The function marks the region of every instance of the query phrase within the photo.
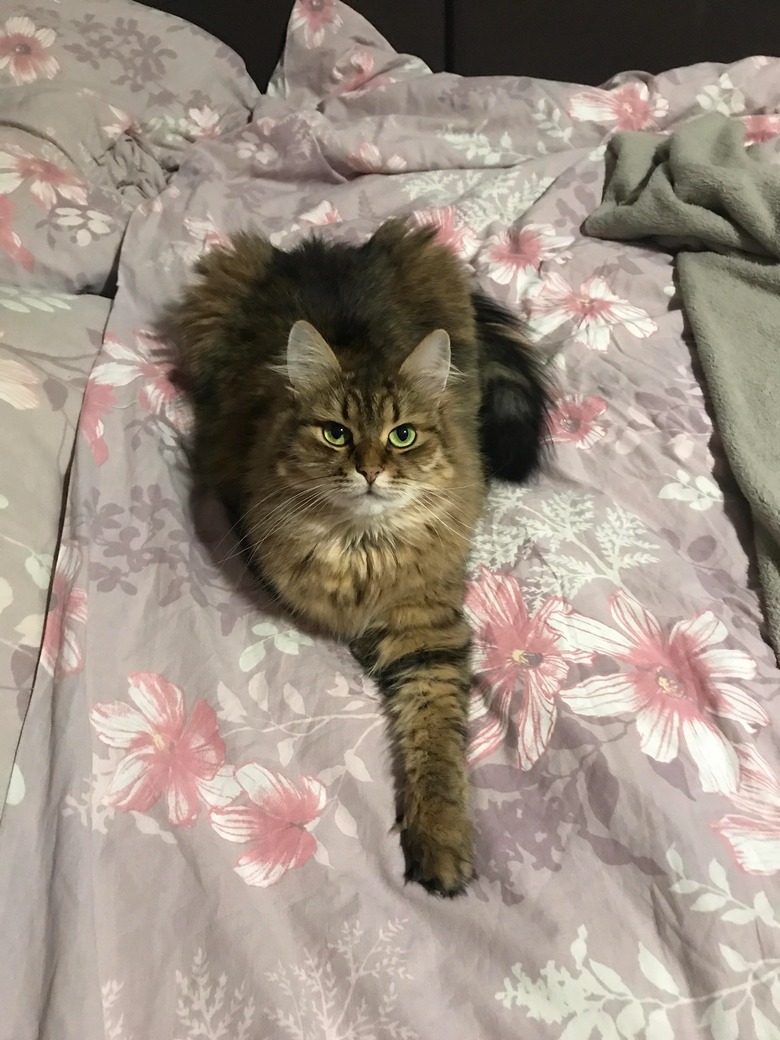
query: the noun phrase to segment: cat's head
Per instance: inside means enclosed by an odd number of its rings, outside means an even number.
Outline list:
[[[282,366],[295,400],[295,420],[288,449],[278,463],[279,472],[289,484],[300,488],[302,502],[307,498],[355,518],[379,517],[445,492],[454,480],[453,454],[444,429],[442,402],[449,382],[454,378],[450,356],[450,338],[444,329],[433,330],[412,350],[395,373],[366,371],[365,361],[357,371],[346,369],[316,329],[306,321],[297,321],[290,332],[285,362]]]

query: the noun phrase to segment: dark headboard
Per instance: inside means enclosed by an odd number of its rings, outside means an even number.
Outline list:
[[[780,20],[776,0],[353,0],[350,6],[364,14],[398,51],[419,55],[436,71],[447,70],[467,75],[516,74],[598,85],[616,72],[629,69],[656,72],[700,61],[733,61],[753,54],[780,54]],[[253,78],[264,89],[279,55],[293,0],[158,0],[148,5],[168,11],[204,27],[242,55]]]

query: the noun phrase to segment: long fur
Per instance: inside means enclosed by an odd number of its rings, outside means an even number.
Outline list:
[[[482,399],[480,414],[480,437],[489,475],[520,484],[536,473],[542,461],[545,429],[550,401],[548,383],[541,366],[523,341],[520,324],[513,314],[496,302],[480,292],[473,292],[472,299],[480,346],[480,376]]]
[[[165,331],[174,340],[196,413],[195,470],[241,520],[256,567],[292,612],[346,640],[382,689],[402,770],[400,834],[409,878],[444,896],[462,892],[473,874],[473,848],[465,758],[470,685],[470,635],[463,609],[466,561],[490,474],[522,480],[538,466],[547,396],[540,372],[509,313],[471,289],[465,268],[425,232],[393,220],[360,247],[308,241],[284,253],[256,235],[235,235],[231,249],[209,253],[198,265],[199,279],[173,308]],[[419,434],[409,451],[393,448],[388,430],[411,423]],[[351,431],[352,441],[341,447],[328,446],[323,432],[332,421]],[[369,490],[359,474],[380,474]],[[451,369],[430,373],[425,364],[449,365]],[[435,352],[423,348],[437,329]]]

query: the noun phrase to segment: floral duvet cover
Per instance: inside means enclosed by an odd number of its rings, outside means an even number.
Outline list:
[[[671,256],[653,248],[590,240],[579,227],[601,198],[606,140],[619,128],[666,130],[713,107],[744,121],[755,139],[780,135],[780,60],[754,57],[730,67],[703,65],[658,76],[623,75],[601,89],[523,79],[434,76],[417,59],[397,55],[366,22],[337,0],[297,0],[282,61],[251,122],[189,151],[165,189],[135,210],[122,247],[117,297],[86,392],[46,630],[53,666],[38,671],[15,765],[25,785],[0,827],[1,1036],[21,1040],[36,1037],[454,1040],[777,1037],[780,1033],[780,675],[764,638],[745,508],[723,458],[674,284]],[[191,422],[154,333],[155,320],[187,279],[192,260],[239,228],[255,227],[284,247],[313,232],[356,242],[398,213],[437,228],[439,239],[470,265],[480,286],[521,313],[559,388],[549,434],[555,450],[543,478],[524,490],[496,484],[475,545],[467,605],[476,641],[470,753],[479,876],[466,897],[445,902],[405,884],[393,823],[391,770],[378,694],[342,646],[306,637],[254,592],[218,504],[194,493],[184,454]]]

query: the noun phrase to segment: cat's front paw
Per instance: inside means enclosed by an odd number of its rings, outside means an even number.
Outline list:
[[[406,880],[417,882],[431,893],[451,897],[464,893],[470,881],[474,878],[472,825],[466,811],[448,805],[421,813],[417,819],[411,820],[407,818],[400,821],[401,843],[406,862]]]

